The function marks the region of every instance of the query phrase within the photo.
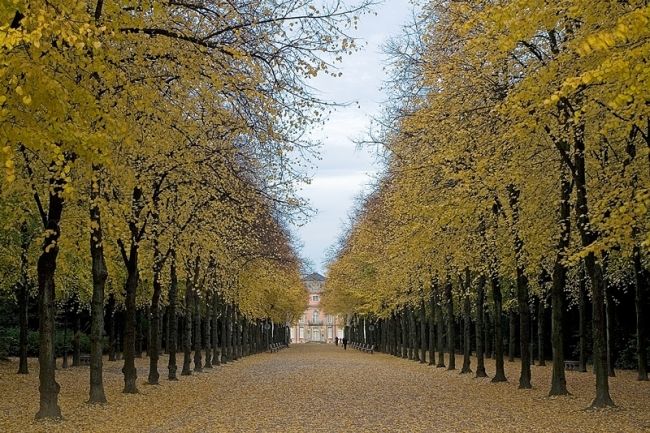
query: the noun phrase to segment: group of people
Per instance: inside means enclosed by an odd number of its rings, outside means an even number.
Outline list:
[[[347,351],[347,344],[348,342],[347,338],[343,337],[344,338],[340,339],[336,336],[334,341],[336,346],[338,346],[340,340],[342,344],[345,351],[346,349]]]

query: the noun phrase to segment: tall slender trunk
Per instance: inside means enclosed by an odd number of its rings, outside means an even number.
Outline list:
[[[553,355],[551,388],[548,395],[569,395],[566,384],[564,348],[564,311],[567,270],[565,262],[571,234],[571,221],[570,216],[571,208],[570,201],[572,186],[567,169],[563,167],[561,176],[560,191],[559,225],[560,230],[552,276],[551,296],[552,324],[552,349]],[[584,331],[581,329],[581,349],[584,349]],[[565,141],[558,145],[568,152],[568,145]],[[586,362],[583,351],[581,351],[581,365]],[[581,317],[580,326],[584,323]],[[581,283],[584,284],[584,278]]]
[[[496,365],[495,375],[492,380],[492,382],[506,382],[507,380],[504,370],[503,338],[502,335],[502,298],[498,275],[492,275],[491,279],[491,283],[493,295],[494,309],[494,333],[495,337],[494,350]]]
[[[637,360],[637,370],[638,374],[637,379],[640,381],[648,381],[648,376],[647,367],[646,334],[644,313],[645,305],[646,283],[645,272],[642,265],[641,256],[641,251],[639,246],[635,245],[633,252],[634,269],[635,279],[635,301],[636,323],[636,338]]]
[[[158,366],[160,350],[160,346],[159,331],[161,311],[160,301],[162,293],[162,285],[160,280],[162,268],[154,263],[153,282],[153,289],[150,312],[151,311],[150,333],[149,350],[149,368],[148,383],[152,385],[159,385],[159,377]],[[154,253],[154,261],[156,260]]]
[[[409,339],[409,360],[417,360],[417,355],[418,347],[417,343],[415,315],[413,307],[408,307],[408,317]]]
[[[402,358],[408,358],[408,336],[407,331],[408,333],[407,320],[407,310],[403,309],[400,313],[401,319],[401,331],[402,335],[401,344]]]
[[[605,305],[606,327],[607,353],[607,357],[608,373],[609,377],[615,377],[615,372],[614,365],[616,360],[615,347],[614,343],[615,339],[615,303],[613,297],[613,287],[606,277],[605,292]],[[603,270],[605,273],[605,268]]]
[[[228,305],[225,301],[222,303],[221,324],[221,360],[223,364],[229,362],[228,343],[227,334],[228,336],[228,323],[227,325],[228,317]]]
[[[178,318],[177,309],[178,283],[176,265],[176,253],[174,249],[170,253],[170,284],[168,294],[168,308],[169,334],[168,349],[169,353],[168,368],[168,380],[177,380],[177,362],[176,357],[178,345]]]
[[[219,295],[215,292],[212,298],[212,308],[211,312],[212,314],[211,318],[212,322],[211,331],[212,344],[213,354],[212,359],[213,365],[219,366],[221,364],[220,353],[221,352],[219,344],[219,313],[220,309],[219,300]]]
[[[116,361],[116,353],[117,349],[116,336],[116,302],[113,293],[109,294],[106,311],[107,311],[107,327],[109,343],[108,361]]]
[[[460,374],[472,373],[470,364],[471,362],[471,306],[470,296],[469,289],[470,291],[469,271],[467,271],[467,275],[465,292],[463,298],[463,328],[464,326],[463,347],[464,355],[463,360],[463,364]]]
[[[37,263],[39,320],[39,410],[36,415],[36,419],[47,418],[61,418],[61,411],[58,405],[58,395],[61,388],[55,379],[54,335],[55,329],[55,285],[54,278],[59,250],[58,243],[60,235],[60,221],[64,205],[62,181],[53,177],[50,181],[50,189],[48,211],[44,218],[45,238],[42,245],[42,251]]]
[[[588,318],[587,309],[588,305],[587,300],[587,293],[585,272],[582,264],[581,263],[579,273],[579,361],[580,367],[579,365],[580,372],[586,372],[587,360],[587,342]]]
[[[545,366],[545,346],[544,342],[545,338],[545,316],[546,312],[545,307],[545,301],[543,297],[539,297],[537,305],[537,335],[539,366]]]
[[[212,360],[211,331],[211,324],[212,316],[211,312],[212,308],[212,302],[211,297],[215,296],[215,295],[206,294],[205,307],[205,313],[203,321],[203,329],[202,338],[204,342],[205,357],[204,368],[213,368],[212,364]]]
[[[138,309],[136,312],[136,343],[135,358],[142,358],[143,349],[144,345],[144,319],[143,315],[144,315],[143,309]]]
[[[28,347],[28,309],[29,305],[28,268],[28,257],[30,241],[27,222],[23,221],[20,228],[21,238],[20,275],[20,280],[17,285],[17,295],[19,315],[19,366],[17,374],[28,374],[28,361],[27,357]]]
[[[514,247],[516,262],[516,282],[518,306],[520,323],[520,350],[521,368],[519,382],[519,389],[526,389],[532,388],[531,381],[531,354],[530,345],[531,341],[530,334],[530,316],[528,279],[525,272],[524,261],[524,243],[519,234],[519,204],[520,190],[514,185],[508,185],[509,198],[509,202],[512,213],[514,241]]]
[[[193,322],[192,318],[193,300],[192,287],[189,275],[186,279],[186,284],[184,301],[185,313],[183,323],[183,344],[184,354],[183,365],[181,373],[183,376],[192,374],[191,365],[192,335],[192,328]]]
[[[447,337],[449,360],[447,370],[455,370],[455,348],[456,344],[455,337],[455,322],[453,306],[453,294],[451,281],[448,281],[445,286],[445,299],[447,310]]]
[[[127,270],[128,274],[125,289],[126,294],[125,299],[125,322],[123,346],[123,352],[124,364],[122,370],[124,377],[124,393],[139,393],[136,385],[137,375],[137,370],[135,366],[136,334],[136,295],[139,276],[137,266],[138,249],[137,244],[131,246],[131,252]]]
[[[606,330],[604,300],[605,294],[605,284],[602,266],[597,260],[594,253],[590,252],[584,259],[586,271],[591,283],[593,310],[592,318],[594,370],[596,374],[596,395],[590,407],[605,407],[614,405],[609,392]],[[585,157],[584,124],[581,123],[573,127],[574,137],[574,178],[576,186],[576,198],[577,224],[580,234],[583,247],[589,247],[599,236],[591,230],[587,195]]]
[[[515,311],[511,308],[508,315],[509,331],[508,359],[508,362],[514,362],[515,358],[516,342],[516,323],[517,315]]]
[[[435,327],[435,299],[433,291],[433,284],[429,296],[430,309],[429,320],[429,365],[434,365],[435,363],[436,342]]]
[[[424,298],[421,294],[419,313],[420,329],[420,363],[426,363],[427,341],[428,337],[427,333],[427,329],[426,312]]]
[[[487,377],[487,374],[485,370],[484,355],[484,314],[485,292],[485,276],[480,275],[477,287],[476,314],[476,347],[477,359],[476,378]]]
[[[435,306],[436,304],[435,312],[437,324],[437,333],[438,361],[435,367],[441,368],[445,367],[444,355],[445,351],[445,326],[442,307],[441,302],[441,297],[439,291],[439,289],[436,285],[435,290]]]
[[[72,341],[73,345],[72,358],[72,367],[81,366],[80,360],[81,352],[81,315],[79,309],[79,303],[75,301],[73,316],[73,337]]]

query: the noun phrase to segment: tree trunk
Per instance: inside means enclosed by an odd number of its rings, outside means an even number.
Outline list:
[[[168,349],[169,353],[168,368],[168,380],[177,381],[177,362],[176,357],[178,345],[178,320],[177,307],[178,285],[176,266],[176,253],[173,249],[170,254],[170,283],[168,295],[169,310],[168,313],[169,331]]]
[[[55,286],[54,277],[56,269],[56,262],[59,250],[58,242],[60,235],[60,221],[64,205],[62,181],[51,178],[50,183],[49,205],[45,220],[45,238],[42,245],[42,251],[37,263],[39,320],[39,410],[36,415],[36,419],[49,418],[61,418],[61,411],[58,405],[59,384],[55,381],[55,360],[54,343],[55,321]]]
[[[496,370],[492,382],[506,382],[507,380],[504,370],[503,341],[502,332],[502,297],[499,283],[498,276],[494,275],[491,278],[491,283],[493,295],[494,309],[494,332],[495,338],[494,351],[496,363]]]
[[[154,265],[153,280],[153,289],[150,312],[151,310],[151,322],[149,327],[150,331],[149,352],[149,367],[148,384],[155,385],[159,384],[159,378],[158,365],[160,350],[160,343],[159,334],[161,309],[160,304],[160,300],[162,293],[162,285],[160,281],[162,267]]]
[[[129,262],[127,279],[125,287],[126,294],[125,299],[125,324],[123,346],[123,352],[124,364],[122,370],[124,377],[124,386],[123,393],[139,393],[136,385],[137,375],[137,370],[135,366],[135,358],[136,340],[135,336],[136,326],[136,295],[138,282],[137,255],[138,257],[137,246],[132,246]]]
[[[538,365],[541,366],[545,366],[545,347],[544,343],[545,337],[545,302],[543,298],[539,298],[537,305],[537,324],[538,356],[539,360]]]
[[[451,281],[448,281],[445,286],[445,298],[447,310],[447,341],[448,345],[449,361],[447,369],[450,370],[455,370],[455,348],[456,344],[455,337],[454,320],[455,322],[453,307],[453,297]]]
[[[553,269],[551,292],[551,345],[553,349],[553,369],[551,379],[551,389],[548,395],[569,395],[566,385],[566,375],[564,370],[564,292],[566,285],[566,279],[567,271],[565,263],[566,257],[566,251],[569,245],[571,233],[571,192],[573,188],[566,169],[562,169],[562,175],[560,183],[560,236],[558,242]],[[564,142],[563,146],[568,147]]]
[[[608,373],[609,377],[615,377],[615,372],[614,365],[616,358],[614,343],[615,337],[615,305],[612,292],[614,287],[606,280],[605,289],[605,301],[606,323],[607,353],[607,357]],[[605,268],[603,270],[605,273]]]
[[[413,307],[408,307],[408,318],[409,340],[409,360],[417,360],[417,353],[418,349],[417,345],[415,315]]]
[[[67,311],[65,311],[63,317],[64,317],[64,321],[63,328],[64,326],[63,341],[63,351],[62,368],[67,370],[68,366],[68,344],[67,339],[68,323],[68,315]],[[55,358],[56,360],[56,356],[55,354]]]
[[[213,355],[212,357],[213,365],[219,366],[221,364],[220,353],[221,352],[219,342],[219,312],[220,308],[219,301],[219,295],[215,292],[212,298],[212,314],[211,319],[212,321],[211,332]]]
[[[463,340],[463,349],[464,353],[463,364],[460,374],[472,373],[470,364],[471,362],[471,323],[470,319],[471,315],[471,306],[469,290],[470,290],[469,271],[467,271],[467,275],[466,286],[464,295],[463,316],[464,335]]]
[[[141,358],[144,356],[142,355],[144,344],[144,325],[143,310],[139,308],[136,312],[136,343],[135,358]]]
[[[211,323],[211,317],[212,319],[211,310],[212,304],[210,294],[206,295],[205,308],[205,316],[203,320],[203,329],[202,338],[204,342],[205,357],[204,368],[213,368],[212,363],[212,356],[211,337],[210,333]]]
[[[593,314],[592,313],[594,370],[596,374],[596,396],[591,405],[595,408],[613,406],[614,404],[610,396],[608,379],[606,330],[604,302],[605,292],[604,277],[601,264],[597,262],[594,252],[590,252],[584,259],[586,271],[590,279],[592,292]],[[589,247],[598,237],[591,229],[587,197],[585,159],[584,124],[580,124],[574,127],[574,178],[577,192],[576,197],[577,224],[581,237],[583,247]]]
[[[484,313],[485,291],[485,277],[481,275],[478,282],[477,291],[476,312],[477,310],[476,325],[476,347],[477,359],[476,378],[488,377],[485,370],[484,355]]]
[[[19,324],[19,366],[17,374],[28,374],[28,361],[27,357],[28,345],[28,316],[29,298],[27,270],[28,262],[28,258],[29,240],[27,236],[27,225],[24,221],[21,225],[21,253],[20,276],[20,281],[17,285],[17,292]]]
[[[519,310],[520,326],[520,345],[521,367],[519,386],[520,389],[528,389],[532,388],[531,381],[530,338],[530,313],[528,301],[529,300],[528,289],[528,282],[523,269],[520,265],[517,270],[517,294]]]
[[[103,385],[103,350],[102,337],[104,326],[104,304],[105,284],[108,276],[103,247],[103,233],[99,203],[101,182],[97,167],[93,166],[93,178],[91,183],[90,202],[90,211],[91,231],[90,248],[92,263],[93,290],[91,304],[90,363],[90,382],[89,403],[96,404],[102,404],[107,402]],[[108,308],[109,314],[114,313]]]
[[[401,322],[400,322],[402,338],[401,339],[401,346],[402,358],[408,358],[408,331],[406,321],[407,323],[407,311],[403,309],[400,313]]]
[[[511,308],[509,311],[508,319],[509,325],[509,334],[508,357],[508,361],[513,363],[515,359],[516,337],[516,318],[517,316],[515,311]]]
[[[579,343],[580,361],[579,359],[580,367],[580,372],[586,372],[587,360],[587,333],[588,328],[587,307],[588,307],[587,300],[586,279],[582,263],[579,273]]]
[[[436,350],[435,345],[436,345],[435,341],[435,299],[432,286],[431,291],[429,298],[430,305],[429,324],[429,365],[435,365],[435,354]]]
[[[445,326],[442,307],[441,302],[442,300],[439,291],[438,286],[435,289],[435,303],[436,307],[435,310],[437,325],[437,337],[438,357],[438,361],[436,365],[437,368],[444,368],[445,366],[444,356],[445,350],[445,337],[444,326]]]
[[[181,373],[183,376],[192,374],[191,367],[192,334],[192,327],[193,323],[192,318],[193,300],[192,287],[189,275],[186,279],[185,300],[185,313],[183,323],[183,342],[184,354],[183,367]]]
[[[107,321],[109,344],[108,361],[116,361],[116,349],[117,351],[116,336],[115,299],[111,293],[107,304]]]
[[[426,314],[424,298],[421,294],[419,315],[420,327],[420,363],[426,363],[427,343],[428,336],[427,333],[427,327]]]
[[[635,245],[633,253],[635,280],[635,301],[636,323],[636,338],[637,360],[637,370],[638,374],[637,379],[640,381],[648,381],[647,362],[646,337],[645,321],[644,314],[645,303],[646,283],[645,272],[642,266],[641,255],[641,251],[639,246]]]
[[[73,328],[73,337],[72,344],[73,342],[72,364],[73,368],[81,365],[80,361],[81,351],[80,338],[81,340],[81,317],[78,302],[75,302],[75,306]]]

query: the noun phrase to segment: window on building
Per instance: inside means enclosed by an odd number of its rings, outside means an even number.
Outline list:
[[[319,313],[316,309],[314,312],[313,310],[313,322],[317,322],[319,319]]]
[[[319,301],[320,299],[318,295],[313,295],[312,298],[313,301]]]
[[[332,315],[328,315],[327,318],[327,320],[328,324],[332,324],[333,323],[333,319]]]

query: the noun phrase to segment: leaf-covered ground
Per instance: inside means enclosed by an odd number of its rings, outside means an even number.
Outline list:
[[[0,432],[152,432],[493,432],[650,432],[650,383],[636,382],[634,372],[622,371],[610,381],[612,394],[618,408],[587,412],[594,390],[594,376],[590,373],[567,372],[571,397],[546,398],[550,378],[550,367],[533,367],[533,390],[517,390],[518,364],[505,362],[510,383],[493,384],[486,380],[380,354],[370,355],[349,349],[345,351],[332,345],[293,345],[277,354],[261,354],[171,383],[164,379],[158,387],[144,384],[148,359],[139,360],[139,395],[122,395],[121,362],[106,362],[105,382],[109,404],[105,406],[86,406],[88,366],[56,371],[61,386],[60,403],[65,419],[57,423],[32,421],[38,405],[37,367],[33,361],[30,376],[15,375],[16,362],[0,363]],[[494,371],[492,360],[487,360],[488,374]],[[166,357],[162,357],[160,366],[166,366]],[[463,360],[457,356],[457,366]]]

